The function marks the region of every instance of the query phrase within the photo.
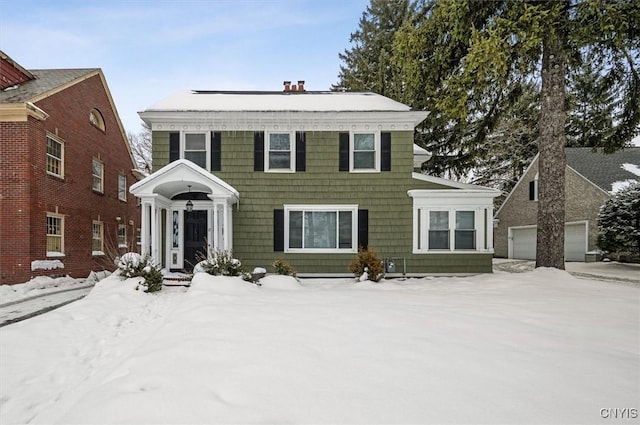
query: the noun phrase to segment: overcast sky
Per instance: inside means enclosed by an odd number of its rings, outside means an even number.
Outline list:
[[[137,113],[159,100],[181,90],[197,89],[214,90],[281,90],[283,80],[305,80],[307,90],[326,90],[337,81],[340,62],[337,55],[349,46],[349,35],[357,29],[359,20],[370,0],[120,0],[98,1],[0,0],[0,49],[26,69],[69,68],[102,68],[126,131],[139,132],[141,123]]]

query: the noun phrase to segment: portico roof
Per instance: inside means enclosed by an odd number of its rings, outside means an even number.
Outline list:
[[[130,187],[130,192],[137,197],[140,197],[160,195],[169,200],[176,195],[190,191],[207,193],[210,198],[225,198],[229,199],[234,203],[239,201],[239,194],[236,189],[221,179],[191,161],[185,159],[181,159],[171,163],[154,173],[141,180]]]

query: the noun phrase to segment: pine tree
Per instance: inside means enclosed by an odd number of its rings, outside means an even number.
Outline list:
[[[415,9],[409,0],[371,0],[370,4],[366,9],[359,22],[359,28],[351,34],[350,41],[352,47],[339,54],[339,58],[343,63],[340,68],[339,81],[332,86],[332,90],[369,91],[393,98],[401,97],[402,85],[398,79],[398,70],[391,60],[394,35],[396,31],[415,14]]]
[[[460,163],[459,168],[473,167],[475,158],[484,152],[485,140],[497,126],[501,114],[508,110],[522,92],[522,84],[532,78],[540,80],[540,97],[538,150],[540,168],[538,214],[537,266],[564,268],[564,213],[565,127],[567,123],[567,76],[580,65],[582,56],[588,52],[593,62],[605,64],[602,75],[620,96],[614,107],[610,136],[596,142],[610,151],[626,146],[640,130],[640,78],[637,70],[640,45],[640,3],[635,0],[604,2],[597,0],[525,1],[434,0],[425,10],[421,19],[406,24],[396,33],[394,59],[399,65],[407,94],[425,102],[421,104],[431,112],[422,133],[437,152],[447,152],[447,158]]]
[[[623,189],[618,192],[604,204],[599,213],[598,220],[598,246],[604,251],[613,253],[628,254],[638,256],[640,253],[640,183],[636,183]]]

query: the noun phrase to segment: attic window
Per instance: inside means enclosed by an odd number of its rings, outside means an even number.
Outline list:
[[[103,131],[105,131],[105,124],[104,119],[101,113],[96,109],[92,109],[90,112],[89,116],[89,120],[91,124]]]

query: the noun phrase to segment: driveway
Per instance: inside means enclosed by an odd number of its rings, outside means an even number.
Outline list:
[[[623,263],[608,261],[602,261],[598,262],[565,262],[565,270],[576,277],[597,280],[629,284],[640,286],[640,264]],[[500,272],[519,273],[533,270],[536,262],[528,260],[506,259],[494,259],[493,264],[494,272]]]

